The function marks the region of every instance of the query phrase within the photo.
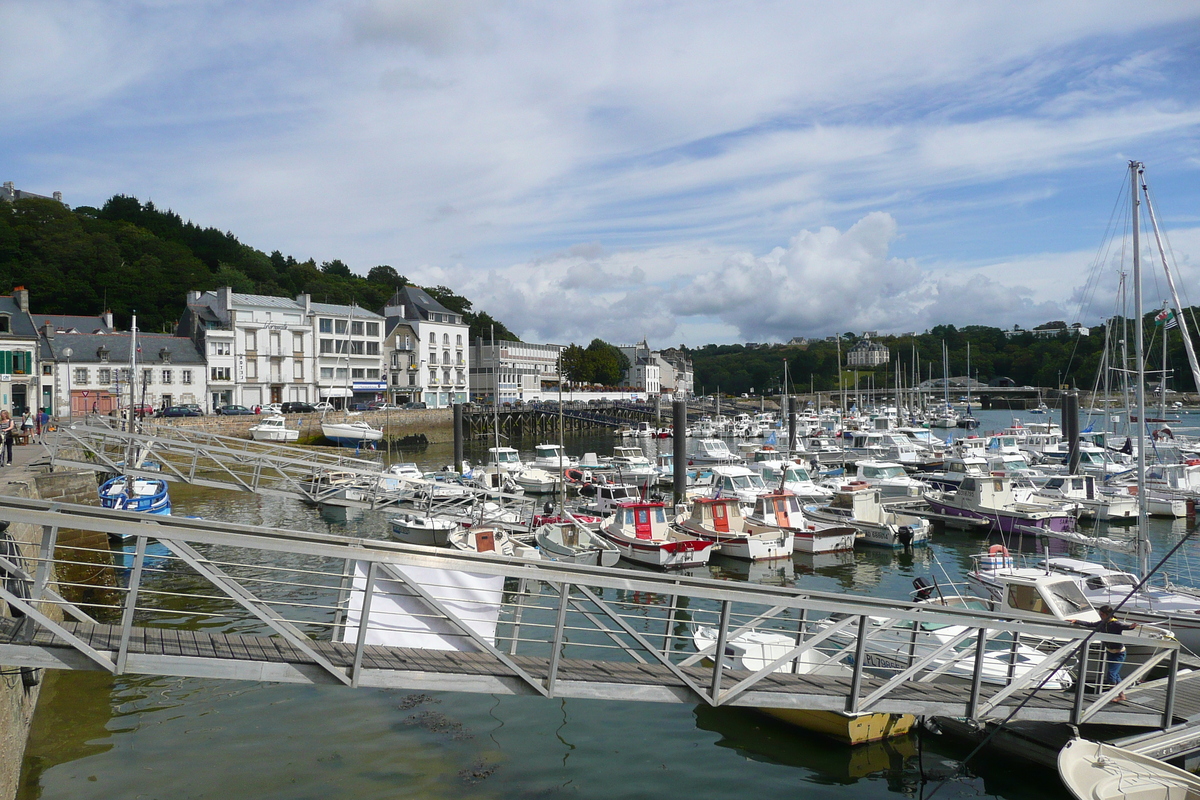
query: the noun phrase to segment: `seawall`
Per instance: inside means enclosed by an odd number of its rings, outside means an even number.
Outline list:
[[[27,738],[41,688],[41,672],[0,665],[0,779],[0,799],[7,800],[16,797]],[[14,448],[15,465],[0,469],[0,493],[10,496],[63,501],[73,503],[96,504],[97,475],[90,471],[74,471],[44,472],[45,467],[19,466],[23,461],[32,462],[45,451],[40,445]],[[33,573],[43,530],[37,526],[13,523],[7,530],[19,547],[26,571]],[[58,547],[75,547],[104,551],[108,548],[107,538],[100,534],[69,529],[59,529]],[[60,609],[53,604],[41,604],[38,610],[57,620],[63,618]],[[13,616],[7,603],[0,601],[0,614],[5,617]],[[69,583],[74,576],[54,575],[53,583]],[[94,560],[105,560],[103,553],[92,556]],[[80,566],[80,571],[93,572],[90,568]]]

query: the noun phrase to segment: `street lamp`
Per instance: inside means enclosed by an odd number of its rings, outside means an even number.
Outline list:
[[[72,348],[68,347],[63,349],[62,354],[66,359],[67,367],[67,384],[68,420],[70,421],[73,415],[71,383],[72,378],[71,371],[70,360],[73,354]]]

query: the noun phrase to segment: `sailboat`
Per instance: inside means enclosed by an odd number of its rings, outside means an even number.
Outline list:
[[[123,464],[124,473],[111,478],[103,483],[98,490],[99,500],[104,508],[162,515],[171,515],[171,503],[166,481],[158,478],[135,477],[132,473],[132,468],[140,466],[142,455],[135,455],[136,449],[132,439],[127,447]],[[136,420],[137,330],[136,313],[131,323],[129,382],[130,396],[128,411],[128,429],[131,434],[135,431]]]
[[[321,427],[324,437],[341,447],[352,447],[358,449],[375,449],[376,443],[382,441],[383,431],[373,427],[363,420],[348,419],[339,423],[326,422],[322,419]],[[348,316],[346,331],[346,390],[350,389],[350,338],[352,327],[352,320]]]
[[[1046,558],[1045,568],[1076,578],[1090,599],[1109,604],[1120,609],[1121,614],[1136,622],[1155,625],[1171,630],[1189,648],[1200,647],[1200,593],[1178,585],[1152,586],[1143,582],[1149,571],[1150,546],[1146,536],[1150,500],[1147,489],[1147,457],[1149,449],[1145,422],[1136,425],[1136,490],[1138,505],[1137,537],[1133,548],[1138,562],[1136,574],[1112,570],[1092,561]],[[1200,382],[1200,371],[1169,266],[1162,245],[1142,163],[1131,161],[1129,165],[1132,197],[1132,247],[1134,298],[1136,382],[1134,388],[1137,419],[1144,420],[1146,416],[1143,308],[1139,235],[1139,187],[1144,197],[1161,259],[1174,302],[1175,311],[1193,375]]]
[[[970,341],[967,344],[967,373],[966,380],[967,402],[966,413],[958,419],[957,423],[958,427],[970,430],[977,429],[980,423],[979,420],[972,415],[971,408],[971,384],[970,353]]]
[[[958,427],[958,416],[951,405],[949,396],[948,357],[947,348],[943,340],[943,374],[944,400],[942,408],[938,410],[930,422],[930,427],[947,428]]]

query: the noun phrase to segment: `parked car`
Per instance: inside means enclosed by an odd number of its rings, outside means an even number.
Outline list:
[[[225,405],[217,408],[215,413],[219,415],[252,415],[255,413],[252,410],[241,405]]]
[[[271,403],[261,407],[261,414],[279,414],[283,413],[281,403]]]
[[[317,403],[313,405],[313,410],[320,412],[325,412],[334,410],[334,406],[330,403],[326,401],[322,401]]]
[[[177,407],[183,408],[194,411],[196,416],[203,416],[205,412],[200,405],[193,403],[186,403],[180,404]]]
[[[428,405],[424,402],[417,401],[419,402],[410,402],[405,404],[404,409],[426,409]]]
[[[385,410],[396,410],[400,408],[400,406],[382,401],[376,401],[368,404],[368,410],[374,411]]]
[[[355,403],[352,403],[347,406],[347,410],[359,412],[368,410],[368,404],[359,402]]]
[[[201,412],[184,406],[172,406],[160,410],[154,415],[159,418],[188,417],[195,417],[202,416]]]
[[[282,404],[282,413],[310,413],[316,411],[315,405],[305,402],[290,401]]]

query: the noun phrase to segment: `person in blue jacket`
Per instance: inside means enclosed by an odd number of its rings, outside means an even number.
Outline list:
[[[1118,621],[1115,617],[1115,610],[1109,605],[1103,605],[1098,610],[1100,618],[1097,622],[1090,623],[1078,621],[1072,621],[1074,625],[1091,628],[1101,633],[1121,635],[1124,631],[1137,628],[1139,623],[1127,623]],[[1110,685],[1120,684],[1122,667],[1126,659],[1126,648],[1121,642],[1104,642],[1106,653],[1106,669],[1105,684]],[[1124,691],[1115,698],[1115,702],[1123,702],[1126,698]]]

